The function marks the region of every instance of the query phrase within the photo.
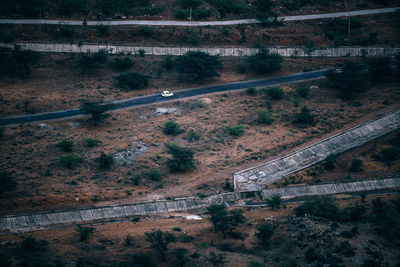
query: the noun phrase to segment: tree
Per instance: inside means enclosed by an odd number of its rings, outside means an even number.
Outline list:
[[[308,86],[300,86],[296,88],[296,91],[299,96],[305,98],[309,96],[310,90]]]
[[[282,200],[280,195],[273,195],[272,197],[267,199],[267,202],[269,206],[273,209],[279,209],[281,204]]]
[[[333,154],[329,154],[331,155],[328,155],[323,164],[324,168],[327,170],[331,170],[335,169],[335,165],[337,157],[337,156]]]
[[[150,180],[155,181],[161,181],[162,177],[164,174],[158,170],[152,170],[148,172],[147,175],[148,176]]]
[[[376,57],[378,58],[373,58],[369,59],[367,63],[368,65],[369,70],[371,74],[371,77],[373,81],[381,81],[385,79],[390,75],[392,74],[391,62],[391,58],[389,57]]]
[[[72,152],[74,145],[74,143],[70,140],[65,139],[56,145],[58,146],[56,147],[60,147],[64,152]]]
[[[177,69],[182,78],[182,79],[186,79],[192,81],[198,81],[212,78],[220,75],[217,71],[222,65],[218,57],[216,56],[212,56],[206,53],[202,52],[191,51],[176,59],[176,63]]]
[[[148,86],[149,81],[149,76],[147,75],[142,74],[134,72],[125,72],[127,73],[123,73],[118,76],[114,78],[117,82],[117,85],[122,88],[129,90],[133,90],[145,88]]]
[[[8,191],[12,191],[16,189],[17,185],[17,183],[12,176],[8,173],[4,171],[0,170],[0,195]]]
[[[369,85],[367,80],[366,75],[363,71],[363,67],[361,64],[352,62],[346,62],[343,67],[341,73],[335,70],[331,70],[326,73],[326,76],[332,88],[340,92],[340,97],[344,99],[349,99],[353,98],[360,93],[366,91]]]
[[[114,61],[111,65],[111,66],[113,70],[118,72],[125,71],[132,67],[135,63],[136,62],[132,61],[129,57],[126,57],[122,58],[118,58],[114,59]]]
[[[269,248],[270,240],[274,233],[275,229],[276,228],[269,223],[265,223],[257,226],[257,230],[255,234],[256,237],[260,242],[263,246],[265,248]]]
[[[172,135],[174,136],[178,135],[184,131],[181,128],[180,130],[180,125],[174,121],[169,121],[167,122],[166,122],[163,129],[163,133],[168,135]]]
[[[281,64],[283,60],[281,56],[278,54],[270,54],[269,51],[264,48],[261,48],[259,52],[253,56],[249,56],[246,60],[251,70],[258,73],[263,74],[268,73],[279,70],[281,68]]]
[[[96,157],[96,162],[98,163],[100,168],[103,169],[107,169],[111,168],[111,167],[114,162],[114,157],[113,159],[112,155],[108,155],[103,152],[101,152],[101,154],[97,159]]]
[[[151,247],[155,250],[160,253],[161,256],[163,261],[167,260],[166,259],[166,254],[169,248],[169,243],[177,241],[176,240],[174,234],[168,232],[164,232],[160,230],[154,231],[154,230],[151,232],[146,232],[145,234],[147,238],[147,240],[151,243]]]
[[[274,12],[272,10],[273,5],[274,7],[274,3],[271,1],[273,0],[256,0],[254,3],[254,5],[256,9],[256,15],[257,19],[264,22],[269,20],[271,17],[275,16]]]
[[[359,172],[363,169],[362,168],[363,163],[361,159],[353,159],[350,166],[349,170],[352,172]]]
[[[89,238],[93,233],[95,229],[96,228],[91,227],[87,227],[80,225],[78,225],[76,229],[75,229],[79,236],[79,240],[80,242],[84,242],[88,240]]]
[[[112,107],[112,104],[108,104],[101,102],[99,102],[83,101],[80,107],[80,109],[82,112],[91,116],[90,120],[94,122],[96,124],[103,120],[104,119],[110,115],[108,114],[103,114]]]
[[[194,157],[194,153],[190,149],[182,148],[175,144],[167,144],[167,149],[168,147],[169,152],[173,157],[172,159],[168,159],[167,164],[171,172],[187,172],[196,168]]]
[[[301,112],[297,114],[296,113],[296,118],[295,123],[307,125],[315,125],[314,115],[311,114],[309,109],[307,108],[309,107],[302,107]]]
[[[4,74],[6,76],[10,78],[18,78],[23,79],[29,77],[31,73],[31,65],[39,59],[38,53],[32,51],[26,50],[22,50],[16,45],[13,50],[9,49],[0,49],[0,74]]]
[[[190,260],[187,255],[188,251],[186,248],[176,248],[172,250],[171,253],[174,257],[175,259],[174,264],[177,266],[183,266],[187,264]]]
[[[216,205],[214,204],[207,208],[207,210],[210,215],[209,219],[212,224],[213,224],[215,232],[219,231],[223,233],[224,238],[226,237],[226,233],[230,228],[229,219],[228,214],[225,207],[222,205]]]

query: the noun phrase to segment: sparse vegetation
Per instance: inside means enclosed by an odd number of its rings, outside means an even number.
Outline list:
[[[257,122],[261,124],[265,124],[269,125],[273,123],[274,119],[273,114],[272,116],[271,112],[266,109],[258,109],[257,112]]]

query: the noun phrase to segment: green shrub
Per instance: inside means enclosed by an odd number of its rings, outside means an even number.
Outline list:
[[[113,104],[108,104],[100,102],[83,101],[80,107],[80,109],[82,112],[91,116],[90,120],[94,122],[94,123],[98,123],[110,115],[104,113],[111,108]]]
[[[48,249],[48,241],[44,240],[38,240],[32,237],[25,237],[21,243],[21,249],[27,252],[40,252],[47,251]]]
[[[396,160],[400,158],[400,148],[396,147],[392,147],[388,148],[385,148],[380,151],[380,158],[384,161],[388,163]]]
[[[270,242],[270,240],[273,235],[275,231],[275,227],[269,223],[265,223],[257,226],[257,231],[255,232],[255,236],[260,242],[265,249],[269,248]]]
[[[195,129],[190,129],[187,133],[187,134],[185,138],[186,139],[190,142],[195,141],[197,141],[201,139],[201,134],[197,131],[193,130]]]
[[[308,86],[300,86],[296,88],[296,91],[299,96],[305,98],[309,96],[310,90]]]
[[[180,130],[180,125],[178,124],[174,121],[169,121],[167,122],[166,122],[163,129],[163,133],[168,135],[172,135],[174,136],[178,135],[184,131],[181,128]]]
[[[211,16],[214,12],[215,11],[211,8],[197,8],[193,10],[193,14],[192,15],[195,20],[202,20],[206,19]]]
[[[246,61],[252,71],[263,74],[263,73],[267,73],[279,70],[281,68],[281,64],[283,60],[281,56],[278,54],[269,54],[269,51],[265,49],[260,49],[260,50],[256,55],[250,56],[246,59]]]
[[[231,126],[228,126],[225,128],[228,133],[233,136],[238,137],[242,136],[245,132],[245,129],[243,125],[235,125]]]
[[[273,123],[274,119],[273,114],[272,116],[271,112],[266,109],[258,109],[257,112],[257,117],[258,115],[257,122],[261,124],[265,124],[269,125]]]
[[[152,170],[148,172],[147,175],[148,176],[150,180],[155,181],[161,181],[162,177],[164,174],[158,170]]]
[[[141,26],[139,30],[140,35],[144,36],[142,37],[148,37],[146,38],[153,37],[155,34],[155,29],[152,27],[145,26]]]
[[[267,199],[267,202],[269,206],[273,209],[279,209],[281,204],[282,200],[280,195],[273,195],[272,197]]]
[[[142,74],[134,72],[125,72],[127,73],[123,73],[118,76],[114,78],[117,82],[117,85],[122,88],[130,90],[141,89],[147,87],[148,85],[149,76]]]
[[[199,80],[210,79],[220,74],[217,71],[222,65],[218,57],[216,56],[212,56],[208,54],[203,52],[199,52],[191,51],[182,56],[178,57],[176,61],[177,70],[180,74],[183,79],[187,79],[193,81],[197,81]]]
[[[57,144],[56,146],[61,148],[64,152],[72,152],[74,145],[74,143],[70,140],[68,140],[64,139],[64,140]]]
[[[89,73],[103,66],[107,61],[107,53],[105,50],[101,50],[96,53],[92,54],[81,53],[79,56],[77,63],[77,68],[83,73]]]
[[[340,216],[340,211],[338,206],[331,197],[326,196],[322,196],[311,200],[309,200],[299,206],[295,209],[295,212],[297,216],[304,216],[304,214],[309,214],[318,217],[323,217],[332,220],[336,220],[341,217]]]
[[[168,56],[165,56],[162,62],[162,66],[166,69],[168,70],[172,70],[175,64],[175,57],[170,55],[166,55]]]
[[[17,185],[17,183],[12,176],[8,173],[4,171],[0,170],[0,195],[8,191],[13,191],[16,189]]]
[[[190,17],[190,11],[185,9],[178,9],[175,14],[174,16],[178,19],[185,20]]]
[[[309,109],[306,107],[302,107],[302,109],[300,113],[296,114],[296,118],[295,123],[303,124],[308,125],[315,125],[314,115],[311,114]]]
[[[172,159],[168,159],[167,164],[171,172],[187,172],[192,170],[196,168],[194,157],[194,153],[190,149],[182,148],[175,144],[169,144],[167,145],[168,151],[173,157]]]
[[[92,138],[88,138],[86,139],[85,140],[85,146],[90,148],[95,147],[97,147],[101,142],[100,140]]]
[[[256,92],[256,88],[252,87],[250,87],[246,89],[246,93],[249,95],[256,95],[257,91]]]
[[[98,163],[100,168],[103,169],[107,169],[111,168],[111,167],[114,162],[114,157],[113,159],[112,155],[108,155],[103,152],[101,152],[101,154],[97,159],[96,157],[96,162]]]
[[[363,67],[361,64],[352,62],[346,62],[343,67],[341,72],[337,72],[333,70],[328,71],[326,74],[328,81],[333,89],[339,91],[341,98],[346,99],[350,99],[363,92],[366,91],[369,85],[366,75],[363,71]]]
[[[114,61],[111,65],[111,67],[113,70],[118,72],[125,71],[132,67],[135,63],[135,62],[128,57],[124,57],[123,59],[119,58],[114,59]]]
[[[360,172],[362,169],[362,164],[363,166],[362,162],[363,163],[361,159],[353,159],[350,166],[349,170],[352,172]]]
[[[65,167],[71,169],[75,167],[84,161],[83,160],[81,157],[80,157],[76,155],[64,155],[66,156],[61,156],[59,159],[60,164]]]
[[[87,241],[89,238],[93,233],[95,229],[96,228],[91,227],[87,227],[80,225],[78,225],[76,229],[75,229],[79,236],[79,241],[82,242]]]
[[[268,95],[272,98],[276,100],[280,100],[283,99],[284,95],[284,93],[282,89],[278,87],[271,87],[266,90],[267,95]]]
[[[337,159],[336,155],[330,154],[332,155],[328,155],[323,164],[324,168],[327,170],[333,170],[335,167],[336,159]]]

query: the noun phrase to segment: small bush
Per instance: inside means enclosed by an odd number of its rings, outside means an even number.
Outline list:
[[[220,75],[216,70],[223,66],[217,56],[212,56],[208,54],[203,52],[199,52],[191,51],[182,56],[177,58],[176,63],[178,73],[179,72],[183,79],[187,79],[191,81],[197,81],[206,79],[210,79]]]
[[[266,90],[267,95],[274,99],[275,100],[279,100],[283,99],[284,95],[284,93],[282,89],[278,87],[271,87]]]
[[[238,137],[242,136],[245,132],[245,129],[243,125],[236,125],[232,126],[228,126],[225,128],[228,133],[233,136]]]
[[[16,181],[14,179],[10,174],[4,171],[0,170],[0,195],[8,191],[12,191],[16,189],[17,185]]]
[[[38,240],[32,237],[27,237],[25,238],[24,238],[21,244],[21,249],[27,252],[42,252],[48,250],[48,241],[44,240]]]
[[[95,147],[97,147],[101,142],[100,140],[92,138],[88,138],[86,139],[85,140],[85,146],[90,148]]]
[[[246,93],[249,95],[256,95],[257,91],[256,92],[256,88],[252,87],[250,87],[246,89]]]
[[[384,161],[388,163],[396,160],[400,158],[400,148],[394,147],[389,147],[391,148],[386,148],[381,150],[380,153],[380,158]]]
[[[70,140],[66,140],[66,139],[62,141],[55,146],[62,148],[61,149],[65,152],[72,152],[74,145],[74,143]]]
[[[163,133],[168,135],[172,135],[174,136],[178,135],[184,131],[181,128],[180,130],[180,125],[173,121],[169,121],[167,122],[166,122],[163,129]]]
[[[296,88],[296,91],[299,96],[305,98],[309,96],[310,91],[309,87],[305,86],[300,86]]]
[[[123,59],[119,58],[114,59],[114,61],[111,65],[111,66],[113,70],[118,72],[125,71],[132,67],[133,66],[135,62],[128,57],[124,57]]]
[[[165,56],[162,62],[162,66],[166,69],[168,70],[172,70],[175,64],[175,57],[171,56],[172,55],[168,55],[166,56]]]
[[[307,107],[303,107],[300,113],[296,114],[296,118],[295,123],[297,123],[307,125],[315,125],[314,115],[311,114],[309,109]]]
[[[134,72],[125,72],[127,73],[123,73],[118,76],[114,78],[117,82],[117,85],[122,88],[129,90],[141,89],[147,87],[148,85],[149,76],[142,74]]]
[[[275,229],[276,228],[269,223],[265,223],[257,226],[257,230],[255,234],[256,237],[260,242],[263,246],[265,248],[269,248],[270,242],[270,240],[274,233]]]
[[[272,116],[271,112],[266,109],[258,109],[257,112],[257,122],[261,124],[265,124],[269,125],[273,123],[274,119],[273,114]]]
[[[272,197],[267,199],[267,202],[269,206],[273,209],[279,209],[281,204],[282,200],[280,195],[273,195]]]
[[[83,160],[81,157],[80,157],[76,155],[66,155],[59,158],[59,160],[60,164],[65,167],[71,169],[75,167],[84,161]]]
[[[94,123],[98,123],[110,115],[104,113],[113,105],[100,102],[83,101],[80,107],[80,109],[82,112],[91,116],[90,120],[94,122]]]
[[[201,134],[197,131],[193,130],[195,129],[190,129],[187,133],[187,134],[185,138],[186,139],[190,142],[195,141],[197,141],[201,139]]]
[[[161,181],[163,174],[163,173],[158,170],[152,170],[148,172],[147,175],[148,176],[150,180],[155,181]]]
[[[361,159],[353,159],[350,166],[349,170],[352,172],[360,172],[362,169],[362,164],[363,166],[362,162],[363,163]]]
[[[79,241],[82,242],[87,241],[89,238],[93,233],[95,229],[96,228],[91,227],[87,227],[79,225],[78,225],[76,229],[75,229],[77,232],[79,236]]]
[[[152,27],[145,26],[141,26],[139,30],[140,35],[144,36],[142,37],[148,37],[146,38],[153,37],[155,34],[155,29]]]
[[[97,159],[96,157],[96,162],[98,163],[100,168],[103,169],[107,169],[111,168],[111,167],[114,162],[114,157],[113,159],[112,155],[108,155],[103,152],[101,152],[101,154]]]
[[[323,164],[324,168],[327,170],[333,170],[335,167],[336,159],[337,159],[336,155],[331,155],[333,154],[327,156],[329,157],[326,158],[324,163]]]

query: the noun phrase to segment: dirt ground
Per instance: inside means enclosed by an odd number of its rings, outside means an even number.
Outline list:
[[[324,32],[324,27],[331,20],[315,20],[292,22],[287,22],[278,27],[267,27],[260,25],[246,25],[203,27],[196,28],[190,27],[173,27],[161,26],[157,27],[137,26],[128,26],[106,27],[106,33],[101,32],[95,27],[83,27],[56,25],[44,25],[39,28],[37,25],[0,25],[0,29],[5,35],[10,36],[16,41],[34,42],[79,43],[121,44],[155,46],[254,46],[258,45],[273,46],[301,46],[308,45],[312,48],[327,47],[341,45],[397,45],[400,41],[398,14],[388,14],[354,17],[353,22],[354,26],[350,35],[345,35],[346,41],[338,43],[325,37]]]
[[[313,82],[303,83],[307,86],[318,85],[319,89],[312,89],[308,99],[300,99],[295,92],[296,84],[290,84],[282,87],[286,95],[283,100],[272,101],[260,89],[255,96],[242,92],[234,92],[206,96],[212,102],[207,105],[199,104],[197,98],[114,112],[105,122],[95,127],[83,118],[69,120],[46,122],[46,126],[41,126],[37,123],[6,127],[1,141],[0,152],[0,168],[10,173],[18,182],[17,192],[7,194],[1,203],[1,210],[5,213],[26,210],[41,210],[57,207],[61,208],[92,205],[99,201],[116,200],[120,201],[145,200],[201,194],[214,194],[222,191],[222,186],[227,179],[232,185],[232,172],[255,165],[281,153],[286,153],[304,143],[317,140],[344,127],[350,127],[355,121],[359,122],[380,112],[388,111],[399,106],[399,85],[395,83],[374,86],[365,93],[351,101],[340,100],[334,91],[327,88],[324,80],[318,80]],[[169,157],[165,144],[172,142],[193,149],[198,169],[185,174],[169,174],[165,162]],[[128,166],[115,166],[109,171],[100,170],[95,160],[103,150],[107,154],[113,154],[144,145],[149,149]],[[74,169],[67,169],[59,164],[59,158],[67,154],[55,145],[65,139],[71,140],[75,145],[73,153],[83,158],[85,162]],[[295,113],[299,112],[302,106],[308,106],[318,122],[312,127],[300,128],[292,123]],[[269,126],[256,124],[256,109],[272,106],[275,122]],[[185,132],[175,137],[168,136],[162,133],[164,122],[175,120]],[[235,138],[226,133],[225,126],[244,124],[245,134],[239,138]],[[160,170],[164,175],[161,182],[151,182],[146,175],[151,170]],[[99,147],[89,148],[84,145],[85,139],[90,137],[102,141]],[[201,137],[198,141],[188,141],[187,136],[191,129],[197,131]],[[174,109],[168,113],[160,115],[154,111],[159,107]]]
[[[293,210],[299,204],[288,204],[277,210],[265,209],[244,209],[246,222],[236,227],[235,231],[241,233],[241,238],[237,239],[229,236],[224,240],[221,233],[214,233],[212,226],[204,213],[201,220],[188,220],[181,216],[186,214],[170,214],[165,216],[141,218],[139,222],[119,222],[90,225],[96,229],[87,242],[78,242],[78,234],[73,227],[61,229],[39,231],[30,233],[6,235],[0,236],[0,242],[3,253],[8,253],[10,259],[15,260],[19,255],[23,255],[19,245],[23,238],[32,237],[38,240],[45,240],[49,242],[46,260],[51,261],[57,258],[66,264],[74,264],[80,259],[84,259],[87,265],[100,263],[104,266],[115,265],[124,261],[129,262],[133,254],[151,255],[151,260],[159,266],[176,266],[173,255],[167,255],[167,263],[160,263],[160,255],[151,249],[144,234],[153,230],[169,231],[176,236],[177,242],[170,244],[170,252],[175,248],[187,248],[190,262],[199,266],[210,266],[210,251],[222,256],[225,266],[246,266],[251,262],[256,262],[272,266],[287,266],[294,261],[299,265],[306,264],[304,255],[308,247],[315,247],[318,251],[331,250],[342,242],[348,241],[355,250],[355,254],[351,256],[342,256],[345,266],[357,266],[371,255],[370,250],[375,252],[372,257],[380,255],[380,260],[389,266],[395,266],[398,259],[398,251],[396,251],[395,242],[389,241],[374,232],[373,226],[366,221],[355,223],[351,222],[334,224],[329,220],[310,217],[302,218],[293,216]],[[266,222],[270,223],[276,227],[269,249],[263,250],[254,235],[257,226]],[[367,197],[361,203],[359,198],[336,201],[342,207],[362,203],[369,206],[376,196]],[[346,238],[341,233],[352,230],[356,224],[358,234],[350,238]],[[389,195],[381,197],[384,201],[388,202],[398,199],[398,195]],[[130,236],[131,244],[126,246],[126,236]],[[107,258],[103,257],[107,250]]]

